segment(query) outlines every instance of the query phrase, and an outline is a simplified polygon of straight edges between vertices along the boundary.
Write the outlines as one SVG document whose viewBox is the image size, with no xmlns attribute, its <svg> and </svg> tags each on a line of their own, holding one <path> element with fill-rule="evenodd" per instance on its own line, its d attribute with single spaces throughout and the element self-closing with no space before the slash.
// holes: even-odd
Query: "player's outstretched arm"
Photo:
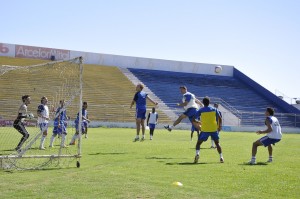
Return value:
<svg viewBox="0 0 300 199">
<path fill-rule="evenodd" d="M 147 95 L 147 97 L 149 100 L 151 102 L 156 105 L 158 105 L 158 103 L 154 101 Z"/>
</svg>

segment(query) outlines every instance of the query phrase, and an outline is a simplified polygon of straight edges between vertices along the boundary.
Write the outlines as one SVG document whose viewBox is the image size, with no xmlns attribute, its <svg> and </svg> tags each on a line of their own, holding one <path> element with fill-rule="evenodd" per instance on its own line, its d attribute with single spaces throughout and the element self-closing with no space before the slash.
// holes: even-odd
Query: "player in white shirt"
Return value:
<svg viewBox="0 0 300 199">
<path fill-rule="evenodd" d="M 158 114 L 159 113 L 155 112 L 155 108 L 153 106 L 152 111 L 153 112 L 149 112 L 147 119 L 147 126 L 149 126 L 150 132 L 150 140 L 154 139 L 153 138 L 155 128 L 158 122 Z"/>
<path fill-rule="evenodd" d="M 38 124 L 40 128 L 42 134 L 41 141 L 39 148 L 41 150 L 45 150 L 44 144 L 47 134 L 49 118 L 49 109 L 47 105 L 48 101 L 47 97 L 43 96 L 41 99 L 41 103 L 38 107 L 37 113 L 38 117 Z"/>
<path fill-rule="evenodd" d="M 182 103 L 178 103 L 177 106 L 183 107 L 185 110 L 185 112 L 177 118 L 177 120 L 170 126 L 171 125 L 167 125 L 163 126 L 169 131 L 173 131 L 171 130 L 185 118 L 188 117 L 191 123 L 192 123 L 193 116 L 195 115 L 198 109 L 198 105 L 200 105 L 200 107 L 203 107 L 203 105 L 195 96 L 195 95 L 187 91 L 187 87 L 185 86 L 180 86 L 180 92 L 183 94 Z M 197 128 L 197 133 L 199 133 L 199 131 Z"/>
<path fill-rule="evenodd" d="M 260 134 L 267 134 L 267 135 L 254 142 L 252 148 L 252 157 L 250 161 L 249 160 L 249 164 L 256 164 L 256 159 L 257 147 L 262 145 L 266 147 L 268 147 L 269 157 L 268 161 L 266 162 L 272 162 L 273 160 L 272 152 L 273 152 L 272 144 L 274 145 L 281 140 L 282 136 L 281 129 L 281 127 L 278 120 L 274 115 L 274 109 L 269 107 L 268 106 L 265 113 L 266 117 L 265 124 L 268 128 L 265 130 L 260 130 L 255 133 Z"/>
</svg>

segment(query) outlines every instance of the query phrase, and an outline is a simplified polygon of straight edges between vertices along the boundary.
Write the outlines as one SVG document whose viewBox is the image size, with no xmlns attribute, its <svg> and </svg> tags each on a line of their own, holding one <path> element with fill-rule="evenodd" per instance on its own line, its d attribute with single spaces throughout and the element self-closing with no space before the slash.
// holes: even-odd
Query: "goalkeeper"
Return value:
<svg viewBox="0 0 300 199">
<path fill-rule="evenodd" d="M 22 134 L 22 137 L 20 141 L 15 149 L 17 151 L 19 151 L 24 143 L 29 137 L 29 134 L 25 127 L 24 122 L 25 118 L 33 118 L 33 114 L 27 114 L 27 107 L 30 103 L 31 99 L 29 95 L 26 95 L 22 96 L 22 102 L 23 102 L 21 106 L 20 106 L 18 111 L 18 115 L 13 124 L 13 126 L 18 132 Z"/>
</svg>

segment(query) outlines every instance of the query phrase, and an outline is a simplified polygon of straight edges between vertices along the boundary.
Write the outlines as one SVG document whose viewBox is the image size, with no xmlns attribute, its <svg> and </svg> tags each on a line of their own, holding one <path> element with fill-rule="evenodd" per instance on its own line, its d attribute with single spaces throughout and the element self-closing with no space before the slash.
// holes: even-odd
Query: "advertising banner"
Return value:
<svg viewBox="0 0 300 199">
<path fill-rule="evenodd" d="M 13 57 L 15 56 L 15 45 L 13 44 L 0 43 L 0 56 L 4 56 Z"/>
<path fill-rule="evenodd" d="M 26 58 L 38 59 L 42 59 L 49 60 L 54 58 L 56 60 L 66 60 L 70 59 L 70 51 L 68 50 L 56 49 L 39 47 L 29 46 L 20 45 L 16 45 L 15 52 L 15 57 Z"/>
</svg>

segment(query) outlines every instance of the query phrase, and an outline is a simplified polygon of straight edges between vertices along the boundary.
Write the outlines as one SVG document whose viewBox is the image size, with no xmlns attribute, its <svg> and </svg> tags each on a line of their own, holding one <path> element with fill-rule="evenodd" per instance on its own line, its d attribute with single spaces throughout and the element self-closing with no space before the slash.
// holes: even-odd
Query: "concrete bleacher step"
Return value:
<svg viewBox="0 0 300 199">
<path fill-rule="evenodd" d="M 158 109 L 160 110 L 167 115 L 170 119 L 172 121 L 176 120 L 176 119 L 178 116 L 175 112 L 170 109 L 163 101 L 148 88 L 146 84 L 144 84 L 142 80 L 138 78 L 126 68 L 123 68 L 119 67 L 119 70 L 135 85 L 137 85 L 139 83 L 143 83 L 144 85 L 144 91 L 149 94 L 149 95 L 154 101 L 158 102 Z"/>
</svg>

